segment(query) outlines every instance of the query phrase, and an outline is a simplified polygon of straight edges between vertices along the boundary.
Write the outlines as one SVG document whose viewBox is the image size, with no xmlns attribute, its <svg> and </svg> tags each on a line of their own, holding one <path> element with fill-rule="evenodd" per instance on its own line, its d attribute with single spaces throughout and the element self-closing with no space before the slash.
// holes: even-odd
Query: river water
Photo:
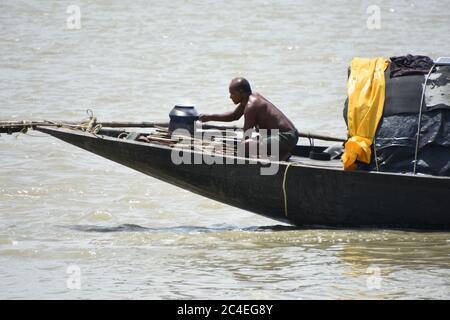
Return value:
<svg viewBox="0 0 450 320">
<path fill-rule="evenodd" d="M 182 299 L 450 299 L 450 234 L 378 230 L 294 230 L 268 219 L 193 194 L 141 174 L 40 133 L 31 131 L 28 135 L 0 136 L 0 299 Z M 191 102 L 202 112 L 224 111 L 233 109 L 227 90 L 230 79 L 236 76 L 247 76 L 255 90 L 269 98 L 289 116 L 300 130 L 342 136 L 346 134 L 342 114 L 347 68 L 353 56 L 392 56 L 410 53 L 437 56 L 450 56 L 448 1 L 274 1 L 158 1 L 23 1 L 1 0 L 0 5 L 0 120 L 46 119 L 82 120 L 89 107 L 100 120 L 150 121 L 167 119 L 173 104 Z M 380 13 L 377 28 L 371 23 L 378 7 Z"/>
</svg>

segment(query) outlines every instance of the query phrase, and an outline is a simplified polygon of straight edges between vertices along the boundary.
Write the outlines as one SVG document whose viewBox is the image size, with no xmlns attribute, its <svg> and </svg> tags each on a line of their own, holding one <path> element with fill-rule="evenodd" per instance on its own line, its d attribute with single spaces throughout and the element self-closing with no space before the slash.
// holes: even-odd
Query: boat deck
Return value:
<svg viewBox="0 0 450 320">
<path fill-rule="evenodd" d="M 215 130 L 204 130 L 204 132 L 214 136 L 213 138 L 199 139 L 199 136 L 190 137 L 186 136 L 172 136 L 168 133 L 167 128 L 158 128 L 145 132 L 135 132 L 131 131 L 102 129 L 99 134 L 130 141 L 134 141 L 144 143 L 149 143 L 169 147 L 186 148 L 197 151 L 220 154 L 233 154 L 237 155 L 237 146 L 242 137 L 242 132 L 222 132 Z M 335 169 L 342 169 L 342 163 L 340 159 L 342 144 L 334 144 L 335 148 L 334 153 L 330 160 L 320 160 L 310 158 L 310 152 L 312 151 L 320 156 L 329 146 L 299 145 L 292 151 L 292 156 L 285 162 L 290 163 L 296 163 L 308 166 Z"/>
</svg>

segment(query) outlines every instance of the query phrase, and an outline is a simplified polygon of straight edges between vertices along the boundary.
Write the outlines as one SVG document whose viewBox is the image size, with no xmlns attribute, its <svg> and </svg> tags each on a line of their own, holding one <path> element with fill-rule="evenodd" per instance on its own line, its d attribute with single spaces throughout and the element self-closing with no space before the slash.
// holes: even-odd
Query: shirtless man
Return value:
<svg viewBox="0 0 450 320">
<path fill-rule="evenodd" d="M 251 128 L 262 129 L 266 129 L 270 135 L 270 129 L 278 129 L 278 134 L 269 136 L 265 139 L 263 139 L 263 143 L 267 143 L 267 149 L 270 153 L 272 143 L 278 143 L 279 147 L 279 160 L 287 160 L 290 156 L 290 152 L 294 149 L 299 137 L 296 129 L 293 123 L 273 104 L 260 94 L 252 92 L 249 82 L 243 78 L 234 78 L 229 85 L 230 98 L 237 106 L 235 110 L 221 114 L 204 114 L 200 115 L 199 120 L 203 122 L 212 121 L 218 121 L 229 122 L 239 120 L 244 114 L 244 137 L 247 151 L 249 143 L 256 143 L 251 138 Z"/>
</svg>

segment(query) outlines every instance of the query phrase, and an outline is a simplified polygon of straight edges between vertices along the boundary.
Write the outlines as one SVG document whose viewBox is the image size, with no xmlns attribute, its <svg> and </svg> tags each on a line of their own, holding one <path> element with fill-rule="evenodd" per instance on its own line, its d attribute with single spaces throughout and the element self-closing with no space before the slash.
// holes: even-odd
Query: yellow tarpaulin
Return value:
<svg viewBox="0 0 450 320">
<path fill-rule="evenodd" d="M 389 64 L 389 60 L 382 58 L 369 59 L 359 58 L 353 58 L 351 65 L 351 73 L 347 84 L 348 102 L 348 139 L 345 145 L 345 150 L 342 159 L 345 170 L 351 170 L 356 168 L 356 160 L 366 163 L 370 163 L 371 155 L 371 146 L 378 124 L 383 112 L 385 97 L 385 83 L 384 72 Z"/>
</svg>

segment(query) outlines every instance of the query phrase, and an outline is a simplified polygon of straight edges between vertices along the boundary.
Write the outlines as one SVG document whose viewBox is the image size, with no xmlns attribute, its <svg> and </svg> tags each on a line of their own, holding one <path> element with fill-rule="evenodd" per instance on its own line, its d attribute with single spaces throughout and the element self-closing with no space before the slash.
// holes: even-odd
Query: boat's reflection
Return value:
<svg viewBox="0 0 450 320">
<path fill-rule="evenodd" d="M 301 229 L 291 226 L 281 225 L 238 227 L 231 225 L 198 226 L 190 225 L 185 225 L 161 227 L 146 227 L 134 224 L 123 224 L 116 226 L 84 225 L 65 226 L 65 228 L 83 232 L 103 233 L 126 232 L 163 235 L 167 234 L 166 238 L 176 235 L 184 235 L 180 241 L 192 243 L 199 243 L 205 250 L 217 246 L 232 250 L 255 249 L 253 254 L 257 255 L 262 268 L 266 259 L 268 268 L 273 268 L 274 261 L 268 257 L 268 251 L 272 257 L 277 256 L 275 264 L 295 264 L 301 260 L 303 256 L 316 256 L 337 258 L 340 264 L 345 266 L 344 273 L 357 276 L 367 274 L 373 268 L 381 268 L 383 274 L 387 274 L 399 267 L 406 267 L 410 268 L 428 266 L 437 266 L 450 269 L 450 239 L 448 233 L 442 232 L 422 232 L 387 230 L 340 230 L 318 229 Z M 196 238 L 195 234 L 207 236 L 208 241 Z M 286 256 L 289 251 L 294 254 Z"/>
<path fill-rule="evenodd" d="M 225 225 L 202 227 L 204 226 L 194 226 L 188 225 L 165 227 L 146 227 L 134 224 L 122 224 L 117 226 L 108 226 L 86 225 L 76 225 L 67 227 L 67 228 L 78 231 L 89 232 L 99 232 L 103 233 L 112 232 L 171 232 L 190 233 L 197 232 L 202 233 L 228 231 L 237 231 L 270 232 L 284 231 L 299 230 L 299 228 L 297 227 L 285 225 L 261 226 L 253 226 L 241 228 L 233 226 Z"/>
</svg>

